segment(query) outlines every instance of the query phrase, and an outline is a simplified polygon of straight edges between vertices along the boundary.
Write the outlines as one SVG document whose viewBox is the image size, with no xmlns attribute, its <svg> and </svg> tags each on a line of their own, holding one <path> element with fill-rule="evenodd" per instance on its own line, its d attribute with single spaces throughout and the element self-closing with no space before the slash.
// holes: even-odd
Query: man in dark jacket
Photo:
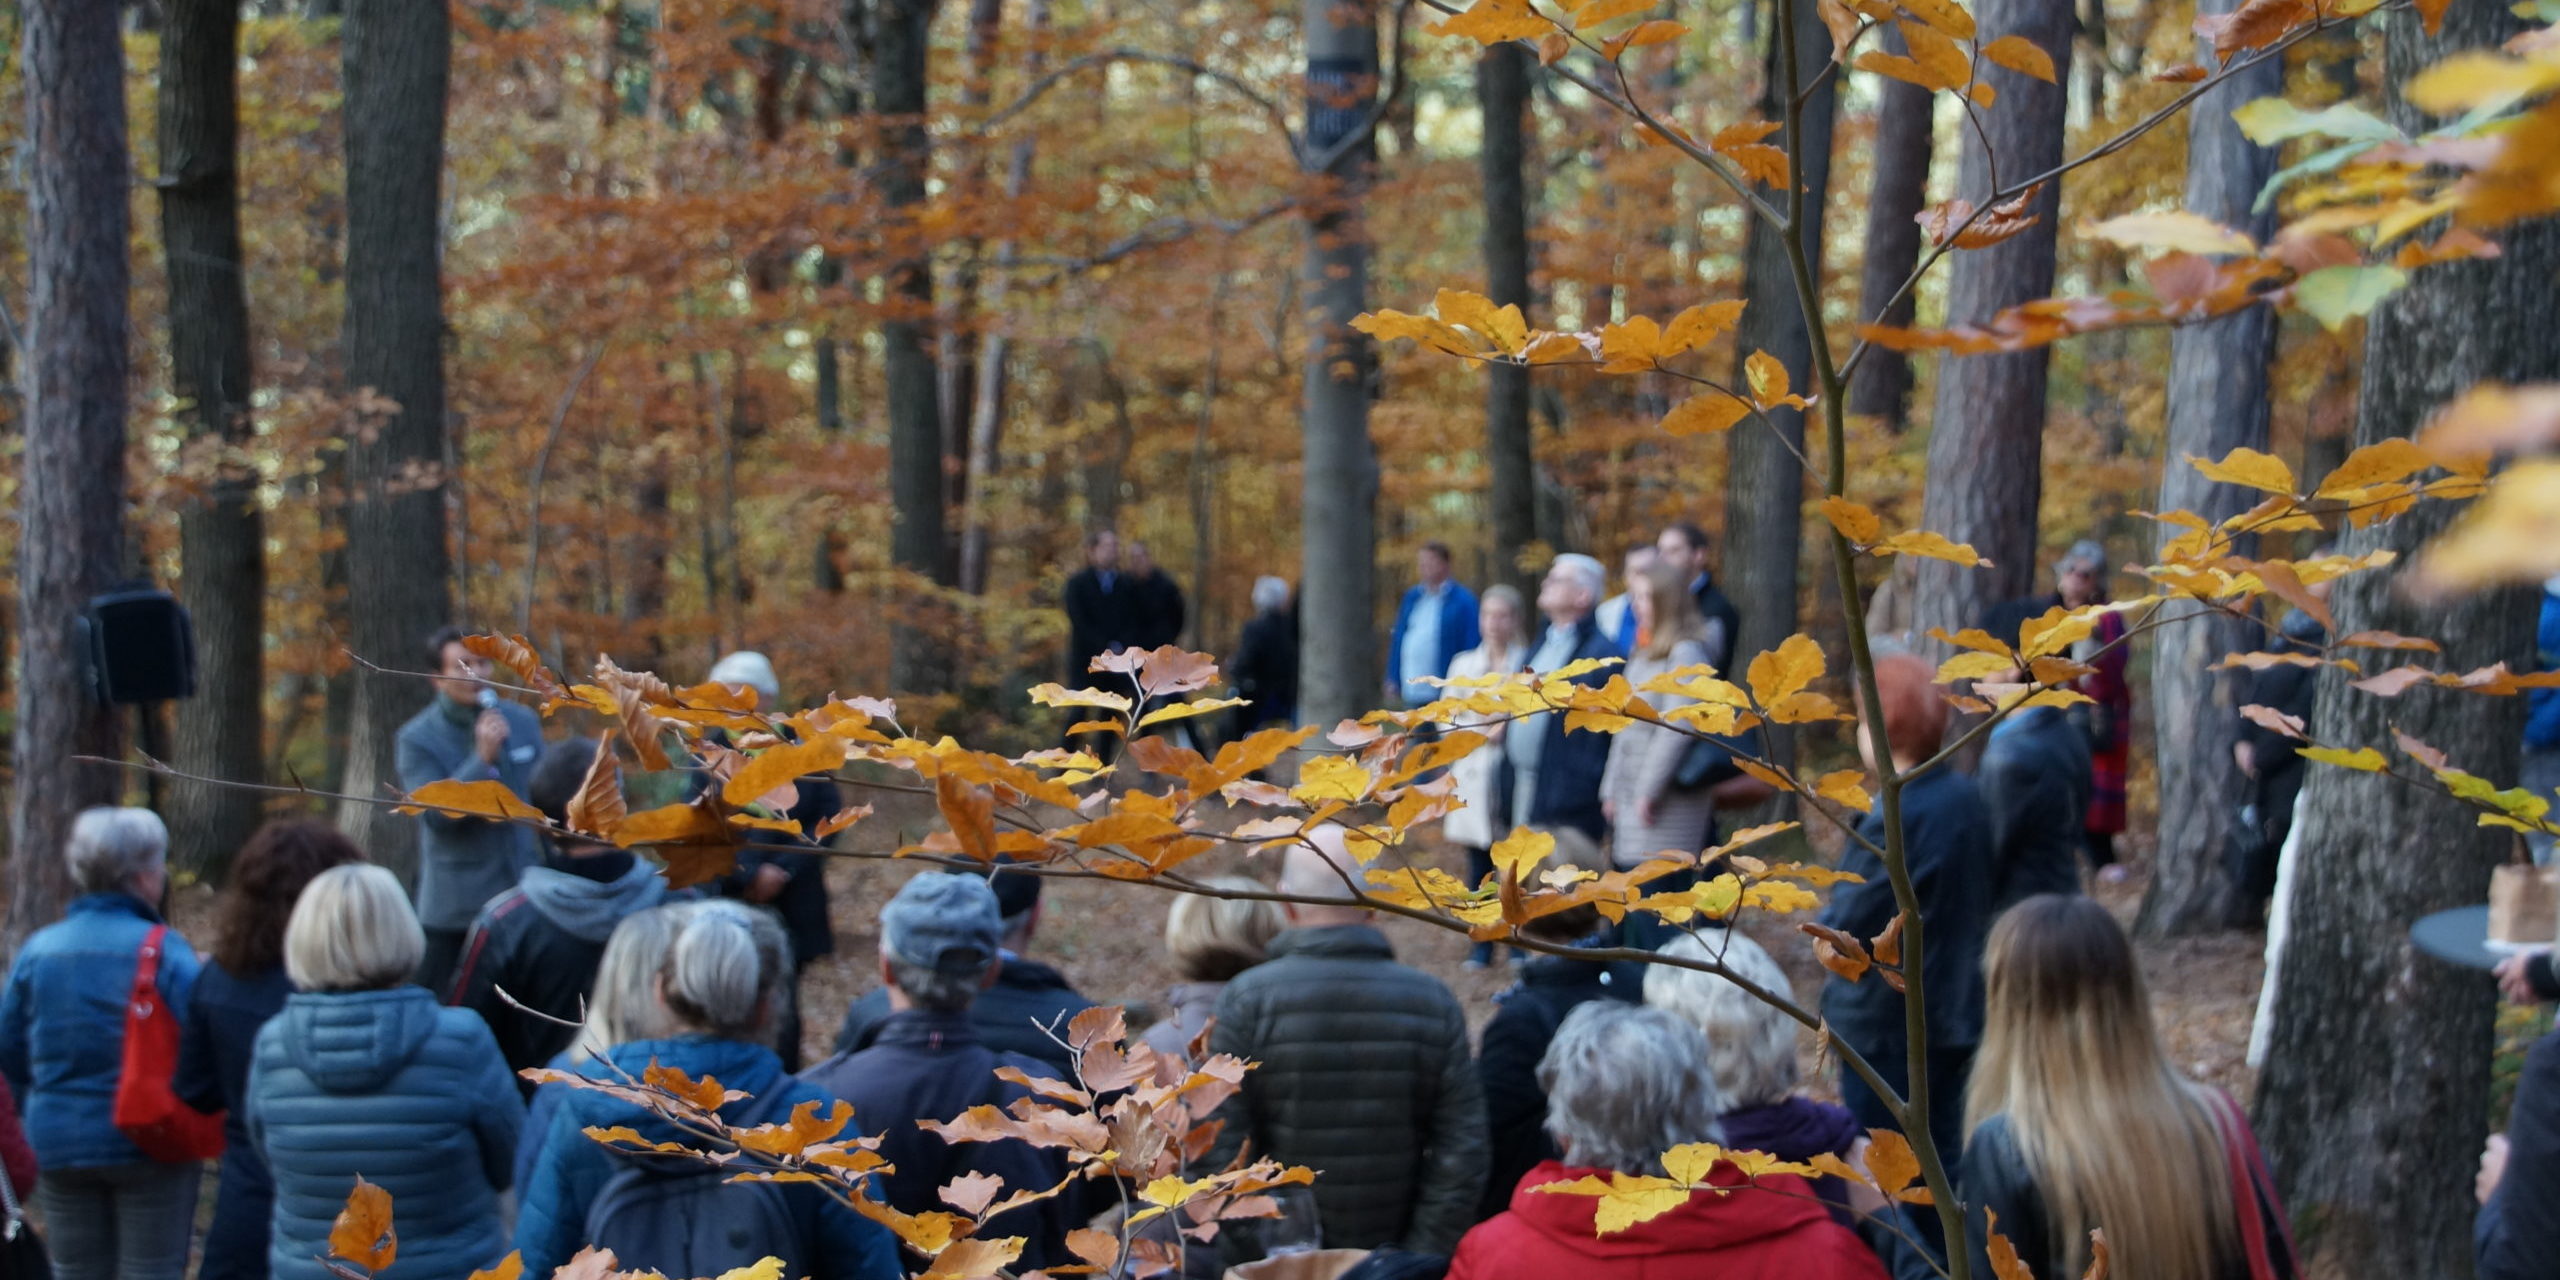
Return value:
<svg viewBox="0 0 2560 1280">
<path fill-rule="evenodd" d="M 909 880 L 881 912 L 880 972 L 892 1011 L 880 1024 L 868 1048 L 831 1058 L 804 1073 L 802 1080 L 853 1105 L 865 1131 L 884 1134 L 881 1153 L 894 1166 L 878 1183 L 882 1200 L 909 1215 L 945 1209 L 939 1189 L 962 1175 L 989 1174 L 1003 1182 L 999 1195 L 1056 1185 L 1066 1174 L 1058 1156 L 1017 1141 L 951 1143 L 917 1126 L 917 1121 L 950 1122 L 976 1105 L 1007 1107 L 1030 1092 L 993 1075 L 1007 1065 L 1036 1077 L 1056 1074 L 1048 1063 L 990 1048 L 978 1036 L 968 1010 L 993 982 L 1000 962 L 1002 927 L 996 896 L 982 876 L 927 871 Z M 1027 1240 L 1017 1269 L 1034 1269 L 1072 1261 L 1063 1246 L 1070 1223 L 1063 1195 L 997 1216 L 981 1234 L 989 1238 L 1020 1235 Z"/>
<path fill-rule="evenodd" d="M 2490 1137 L 2474 1187 L 2482 1207 L 2474 1226 L 2475 1268 L 2479 1280 L 2534 1280 L 2550 1275 L 2554 1260 L 2560 1258 L 2560 1032 L 2540 1037 L 2527 1052 L 2506 1132 Z M 2519 1001 L 2560 996 L 2560 984 L 2551 983 L 2546 951 L 2538 984 L 2528 993 L 2509 980 L 2508 994 Z M 2512 964 L 2500 968 L 2506 979 Z"/>
<path fill-rule="evenodd" d="M 486 683 L 490 664 L 464 647 L 465 630 L 448 625 L 427 640 L 427 654 L 439 673 L 434 700 L 397 731 L 395 750 L 400 787 L 409 792 L 436 781 L 498 781 L 522 796 L 542 747 L 541 723 L 529 708 L 498 698 Z M 520 873 L 538 859 L 537 837 L 530 828 L 495 820 L 442 814 L 430 808 L 422 813 L 419 864 L 414 900 L 427 943 L 417 982 L 434 992 L 445 989 L 469 927 L 484 904 L 514 886 Z"/>
<path fill-rule="evenodd" d="M 1714 583 L 1708 535 L 1698 524 L 1683 521 L 1666 526 L 1657 537 L 1656 550 L 1662 560 L 1689 576 L 1691 594 L 1709 627 L 1708 661 L 1720 669 L 1731 668 L 1739 656 L 1734 649 L 1739 633 L 1739 611 Z"/>
<path fill-rule="evenodd" d="M 1003 918 L 999 967 L 992 984 L 969 1005 L 968 1015 L 983 1043 L 996 1050 L 1026 1056 L 1047 1063 L 1046 1074 L 1062 1077 L 1072 1066 L 1072 1054 L 1047 1032 L 1049 1028 L 1063 1031 L 1066 1022 L 1094 1003 L 1073 989 L 1059 969 L 1024 957 L 1039 924 L 1042 881 L 1036 874 L 1000 871 L 989 878 Z M 870 1047 L 894 1011 L 890 991 L 882 986 L 853 1001 L 834 1046 L 837 1055 L 849 1054 Z"/>
<path fill-rule="evenodd" d="M 1991 824 L 1994 914 L 2035 893 L 2080 893 L 2079 854 L 2092 786 L 2092 763 L 2087 735 L 2058 707 L 2044 706 L 2014 710 L 1992 728 L 1975 776 Z M 1983 624 L 1993 635 L 2015 635 L 2020 621 L 1995 608 Z M 2013 668 L 1990 679 L 1995 685 L 2024 683 L 2027 673 Z"/>
<path fill-rule="evenodd" d="M 656 867 L 611 844 L 578 836 L 559 837 L 541 865 L 526 869 L 517 887 L 492 900 L 475 921 L 457 969 L 447 1003 L 476 1011 L 491 1029 L 511 1073 L 546 1065 L 575 1039 L 608 937 L 624 918 L 664 902 L 669 888 Z M 550 748 L 534 771 L 529 799 L 555 825 L 567 826 L 568 806 L 581 788 L 601 746 L 594 738 L 570 738 Z M 519 1076 L 518 1088 L 529 1097 L 534 1087 Z"/>
<path fill-rule="evenodd" d="M 1089 669 L 1092 658 L 1138 643 L 1144 627 L 1145 593 L 1135 574 L 1122 569 L 1119 540 L 1113 531 L 1103 530 L 1088 536 L 1086 543 L 1087 566 L 1069 578 L 1062 597 L 1070 628 L 1066 683 L 1069 688 L 1087 687 L 1097 680 Z"/>
<path fill-rule="evenodd" d="M 2228 921 L 2236 928 L 2262 927 L 2275 886 L 2281 852 L 2290 831 L 2306 768 L 2295 739 L 2243 717 L 2233 746 L 2235 763 L 2249 781 L 2244 822 L 2232 847 L 2227 871 L 2233 891 Z M 2318 667 L 2281 662 L 2250 673 L 2240 706 L 2262 705 L 2309 724 L 2316 703 Z M 2326 643 L 2326 628 L 2309 614 L 2296 610 L 2285 619 L 2266 651 L 2280 655 L 2311 656 Z M 2327 582 L 2312 589 L 2325 596 Z"/>
<path fill-rule="evenodd" d="M 1266 724 L 1294 722 L 1299 654 L 1297 622 L 1291 603 L 1292 594 L 1287 580 L 1266 574 L 1255 581 L 1251 596 L 1256 613 L 1241 629 L 1237 648 L 1225 669 L 1236 695 L 1251 701 L 1231 710 L 1229 738 L 1241 738 Z"/>
<path fill-rule="evenodd" d="M 1504 734 L 1504 748 L 1510 768 L 1514 825 L 1569 827 L 1599 840 L 1608 828 L 1599 793 L 1613 739 L 1608 734 L 1567 729 L 1564 715 L 1540 712 L 1511 723 Z M 1548 623 L 1529 659 L 1530 668 L 1543 674 L 1577 661 L 1625 656 L 1594 622 L 1593 613 L 1605 590 L 1606 570 L 1594 557 L 1568 553 L 1555 559 L 1536 600 Z M 1605 683 L 1615 668 L 1602 667 L 1575 677 L 1577 682 L 1597 686 Z"/>
<path fill-rule="evenodd" d="M 1177 644 L 1187 620 L 1186 598 L 1178 583 L 1155 563 L 1143 542 L 1133 540 L 1126 545 L 1129 574 L 1138 589 L 1139 615 L 1135 634 L 1131 641 L 1134 648 L 1150 649 Z"/>
<path fill-rule="evenodd" d="M 1343 878 L 1363 875 L 1336 826 L 1323 826 L 1310 837 L 1318 847 L 1291 849 L 1280 887 L 1294 897 L 1337 905 L 1288 904 L 1289 928 L 1272 941 L 1268 960 L 1233 979 L 1220 995 L 1209 1049 L 1262 1063 L 1218 1113 L 1224 1124 L 1202 1165 L 1222 1169 L 1248 1142 L 1259 1155 L 1324 1171 L 1313 1191 L 1325 1247 L 1371 1249 L 1383 1246 L 1446 1256 L 1473 1221 L 1488 1167 L 1485 1116 L 1462 1008 L 1438 979 L 1396 963 L 1385 937 L 1370 924 L 1368 911 L 1348 902 Z"/>
</svg>

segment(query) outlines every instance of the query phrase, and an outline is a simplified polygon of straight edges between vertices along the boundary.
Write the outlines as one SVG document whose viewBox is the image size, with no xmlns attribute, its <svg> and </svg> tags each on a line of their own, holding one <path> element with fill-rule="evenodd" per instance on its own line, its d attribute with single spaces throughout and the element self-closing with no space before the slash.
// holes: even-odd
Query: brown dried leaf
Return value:
<svg viewBox="0 0 2560 1280">
<path fill-rule="evenodd" d="M 565 811 L 566 824 L 574 831 L 605 837 L 629 814 L 621 783 L 618 758 L 613 749 L 614 730 L 608 728 L 598 739 L 594 757 L 577 793 L 572 797 Z"/>
<path fill-rule="evenodd" d="M 391 1267 L 398 1254 L 398 1243 L 393 1221 L 393 1198 L 387 1190 L 358 1176 L 327 1238 L 333 1255 L 372 1273 Z"/>
</svg>

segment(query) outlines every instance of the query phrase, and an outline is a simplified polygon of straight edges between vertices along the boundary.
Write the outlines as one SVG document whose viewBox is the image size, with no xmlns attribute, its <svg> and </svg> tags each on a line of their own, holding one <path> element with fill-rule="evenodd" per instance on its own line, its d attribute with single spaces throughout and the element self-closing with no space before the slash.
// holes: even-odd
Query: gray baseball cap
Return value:
<svg viewBox="0 0 2560 1280">
<path fill-rule="evenodd" d="M 923 872 L 910 879 L 881 911 L 882 947 L 893 959 L 953 976 L 979 974 L 999 956 L 1002 933 L 1001 915 L 996 894 L 983 877 L 961 873 Z"/>
</svg>

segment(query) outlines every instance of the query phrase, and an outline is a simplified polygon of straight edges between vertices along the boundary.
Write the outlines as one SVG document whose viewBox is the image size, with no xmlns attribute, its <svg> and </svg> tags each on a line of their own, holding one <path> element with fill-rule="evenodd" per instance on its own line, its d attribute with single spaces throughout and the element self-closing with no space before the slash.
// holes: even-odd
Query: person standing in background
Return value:
<svg viewBox="0 0 2560 1280">
<path fill-rule="evenodd" d="M 1179 584 L 1157 565 L 1143 541 L 1131 540 L 1126 547 L 1129 574 L 1137 589 L 1138 623 L 1131 645 L 1148 650 L 1178 644 L 1187 620 L 1186 598 Z"/>
<path fill-rule="evenodd" d="M 1504 746 L 1511 772 L 1513 826 L 1571 826 L 1598 841 L 1608 828 L 1600 791 L 1612 744 L 1611 735 L 1567 728 L 1565 716 L 1542 711 L 1522 717 L 1505 729 Z M 1605 588 L 1605 568 L 1590 556 L 1570 553 L 1556 557 L 1540 589 L 1537 603 L 1548 625 L 1531 652 L 1526 667 L 1542 675 L 1577 661 L 1625 657 L 1595 624 L 1591 614 Z M 1612 670 L 1602 666 L 1574 678 L 1597 687 L 1608 679 Z"/>
<path fill-rule="evenodd" d="M 1424 680 L 1445 677 L 1454 658 L 1479 644 L 1477 600 L 1467 588 L 1453 578 L 1450 548 L 1443 542 L 1426 542 L 1417 553 L 1417 581 L 1401 598 L 1388 649 L 1384 696 L 1414 707 L 1435 700 L 1439 691 Z"/>
<path fill-rule="evenodd" d="M 1708 536 L 1698 524 L 1683 521 L 1674 523 L 1661 530 L 1656 543 L 1658 557 L 1684 577 L 1700 615 L 1708 623 L 1708 662 L 1721 670 L 1729 668 L 1737 656 L 1734 651 L 1740 624 L 1738 610 L 1716 585 L 1712 570 Z"/>
<path fill-rule="evenodd" d="M 1299 653 L 1296 617 L 1291 607 L 1292 593 L 1287 580 L 1266 574 L 1254 582 L 1250 596 L 1256 614 L 1243 625 L 1235 653 L 1226 664 L 1226 675 L 1236 695 L 1251 701 L 1230 711 L 1229 739 L 1239 739 L 1268 724 L 1294 724 Z"/>
<path fill-rule="evenodd" d="M 427 639 L 427 652 L 438 673 L 433 701 L 402 726 L 396 737 L 396 765 L 402 790 L 409 793 L 436 781 L 498 781 L 519 797 L 525 794 L 543 743 L 541 723 L 530 709 L 500 698 L 487 682 L 490 663 L 464 647 L 467 630 L 449 625 Z M 415 981 L 435 993 L 446 989 L 469 928 L 482 906 L 511 888 L 539 855 L 533 829 L 515 823 L 426 810 L 421 815 L 420 859 L 414 900 L 426 943 Z"/>
<path fill-rule="evenodd" d="M 1623 651 L 1634 653 L 1639 639 L 1639 624 L 1632 604 L 1638 579 L 1660 559 L 1655 544 L 1647 542 L 1630 545 L 1622 560 L 1622 592 L 1603 601 L 1596 611 L 1597 624 Z"/>
<path fill-rule="evenodd" d="M 1486 744 L 1450 766 L 1463 807 L 1443 820 L 1443 837 L 1466 851 L 1469 886 L 1481 885 L 1493 872 L 1489 848 L 1511 830 L 1508 772 L 1503 747 L 1508 718 L 1460 712 L 1451 723 L 1454 729 L 1476 729 L 1487 736 Z M 1524 604 L 1518 591 L 1507 584 L 1496 584 L 1486 589 L 1478 609 L 1482 643 L 1458 655 L 1449 666 L 1448 678 L 1453 680 L 1518 672 L 1529 654 L 1523 639 Z M 1480 968 L 1491 962 L 1494 944 L 1480 941 L 1471 947 L 1467 966 Z"/>
</svg>

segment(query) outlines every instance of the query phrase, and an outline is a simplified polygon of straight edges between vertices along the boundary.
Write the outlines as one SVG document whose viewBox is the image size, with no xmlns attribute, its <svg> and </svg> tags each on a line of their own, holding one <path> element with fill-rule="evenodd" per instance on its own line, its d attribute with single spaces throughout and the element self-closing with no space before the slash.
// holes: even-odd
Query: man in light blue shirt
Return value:
<svg viewBox="0 0 2560 1280">
<path fill-rule="evenodd" d="M 1427 542 L 1417 554 L 1418 582 L 1402 596 L 1390 644 L 1384 693 L 1410 707 L 1433 701 L 1439 692 L 1424 679 L 1445 677 L 1451 660 L 1480 643 L 1477 602 L 1473 594 L 1451 576 L 1451 552 L 1444 542 Z"/>
</svg>

